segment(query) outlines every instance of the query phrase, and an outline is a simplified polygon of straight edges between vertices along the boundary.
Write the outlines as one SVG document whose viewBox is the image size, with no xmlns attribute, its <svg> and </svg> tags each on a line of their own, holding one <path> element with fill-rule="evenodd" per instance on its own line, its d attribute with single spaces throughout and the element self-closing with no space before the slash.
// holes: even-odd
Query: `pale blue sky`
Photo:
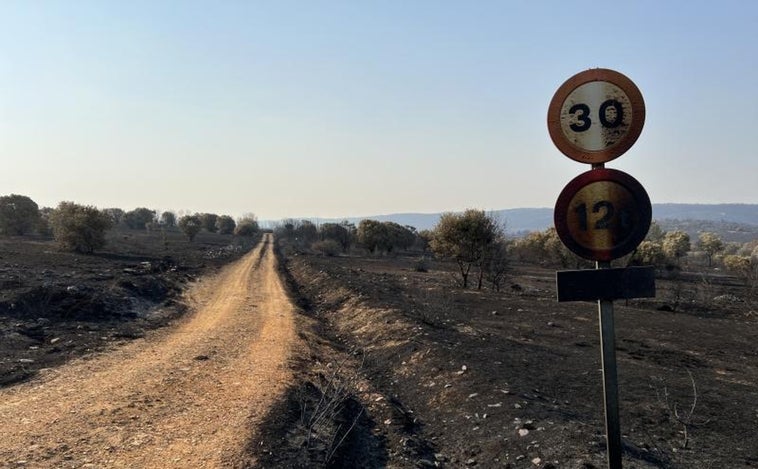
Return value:
<svg viewBox="0 0 758 469">
<path fill-rule="evenodd" d="M 436 1 L 310 1 L 288 2 L 49 1 L 5 0 L 0 5 L 0 194 L 21 193 L 48 207 L 65 200 L 107 207 L 208 211 L 236 215 L 252 211 L 262 218 L 360 216 L 400 212 L 431 212 L 477 208 L 552 207 L 564 184 L 589 167 L 565 158 L 551 143 L 545 124 L 548 103 L 560 84 L 579 71 L 595 67 L 612 68 L 629 76 L 642 91 L 648 112 L 645 127 L 635 147 L 606 166 L 629 172 L 645 186 L 653 202 L 758 202 L 758 2 L 748 1 L 541 1 L 458 2 Z"/>
</svg>

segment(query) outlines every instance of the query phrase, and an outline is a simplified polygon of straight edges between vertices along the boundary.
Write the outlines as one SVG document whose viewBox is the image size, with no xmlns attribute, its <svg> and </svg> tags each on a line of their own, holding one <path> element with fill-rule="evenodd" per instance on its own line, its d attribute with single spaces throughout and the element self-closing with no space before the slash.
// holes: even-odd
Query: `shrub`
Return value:
<svg viewBox="0 0 758 469">
<path fill-rule="evenodd" d="M 317 252 L 329 257 L 333 257 L 339 254 L 342 250 L 342 246 L 336 241 L 332 239 L 326 239 L 322 241 L 317 241 L 311 245 L 311 249 Z"/>
<path fill-rule="evenodd" d="M 105 213 L 92 206 L 79 205 L 72 202 L 61 202 L 50 216 L 50 223 L 52 227 L 53 236 L 62 249 L 85 253 L 91 253 L 95 250 L 103 247 L 106 243 L 105 234 L 112 225 L 111 217 Z"/>
<path fill-rule="evenodd" d="M 317 241 L 312 244 L 312 249 L 326 256 L 332 257 L 338 255 L 342 251 L 342 247 L 340 243 L 335 240 L 331 239 L 327 239 L 322 241 Z"/>
</svg>

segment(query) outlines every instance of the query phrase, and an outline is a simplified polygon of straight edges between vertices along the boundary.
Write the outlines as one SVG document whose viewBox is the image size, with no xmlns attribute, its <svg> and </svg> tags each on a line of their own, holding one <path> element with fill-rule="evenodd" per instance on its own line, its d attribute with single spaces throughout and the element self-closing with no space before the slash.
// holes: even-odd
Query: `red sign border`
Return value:
<svg viewBox="0 0 758 469">
<path fill-rule="evenodd" d="M 558 88 L 551 101 L 548 109 L 547 120 L 548 131 L 554 144 L 563 154 L 580 163 L 597 164 L 608 162 L 622 155 L 632 147 L 641 134 L 645 119 L 645 106 L 643 97 L 638 87 L 627 77 L 621 73 L 610 69 L 597 68 L 584 71 L 572 76 Z M 577 87 L 593 81 L 603 81 L 611 83 L 621 88 L 630 100 L 633 118 L 629 130 L 625 136 L 615 144 L 608 148 L 598 151 L 589 151 L 579 148 L 567 139 L 562 130 L 560 120 L 561 110 L 566 99 Z"/>
<path fill-rule="evenodd" d="M 607 168 L 597 168 L 584 172 L 570 181 L 561 192 L 555 205 L 554 216 L 554 223 L 558 236 L 569 250 L 583 258 L 596 261 L 609 261 L 620 258 L 633 251 L 646 237 L 652 222 L 652 206 L 648 195 L 643 186 L 634 178 L 628 174 L 621 171 Z M 636 202 L 642 224 L 622 243 L 610 249 L 591 249 L 581 245 L 571 236 L 568 224 L 568 215 L 570 202 L 580 189 L 592 183 L 602 181 L 615 182 L 625 187 L 632 195 Z"/>
</svg>

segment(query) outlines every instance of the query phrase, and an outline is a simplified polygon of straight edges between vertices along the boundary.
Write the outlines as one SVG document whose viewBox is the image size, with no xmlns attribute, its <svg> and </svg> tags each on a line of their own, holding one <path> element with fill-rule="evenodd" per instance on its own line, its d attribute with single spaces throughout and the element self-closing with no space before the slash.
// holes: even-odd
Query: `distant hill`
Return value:
<svg viewBox="0 0 758 469">
<path fill-rule="evenodd" d="M 667 203 L 665 204 L 653 204 L 653 219 L 659 222 L 664 229 L 682 229 L 694 236 L 699 231 L 713 231 L 719 233 L 728 241 L 744 241 L 758 238 L 758 204 L 683 204 Z M 507 231 L 511 234 L 543 230 L 553 225 L 553 208 L 517 208 L 491 211 L 491 213 L 505 222 Z M 392 221 L 400 224 L 413 226 L 420 230 L 433 228 L 438 221 L 441 213 L 400 213 L 394 214 L 334 219 L 311 219 L 311 221 L 319 223 L 348 221 L 357 224 L 363 219 L 370 219 L 380 221 Z M 264 225 L 275 223 L 275 221 L 263 221 Z"/>
</svg>

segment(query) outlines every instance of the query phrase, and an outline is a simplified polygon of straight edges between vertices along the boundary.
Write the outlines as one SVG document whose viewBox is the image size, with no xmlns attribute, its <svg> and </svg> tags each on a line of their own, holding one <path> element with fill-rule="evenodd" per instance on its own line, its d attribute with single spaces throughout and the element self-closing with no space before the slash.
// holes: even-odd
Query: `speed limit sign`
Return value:
<svg viewBox="0 0 758 469">
<path fill-rule="evenodd" d="M 556 203 L 554 215 L 555 227 L 561 241 L 574 253 L 584 258 L 597 261 L 611 261 L 632 252 L 646 236 L 651 223 L 652 211 L 650 200 L 642 185 L 631 176 L 621 171 L 604 168 L 590 170 L 571 180 L 561 193 Z"/>
<path fill-rule="evenodd" d="M 547 120 L 550 137 L 559 150 L 571 159 L 584 163 L 597 164 L 608 162 L 623 154 L 633 145 L 641 133 L 645 118 L 645 106 L 641 93 L 635 84 L 623 74 L 610 69 L 591 69 L 579 73 L 568 79 L 556 92 L 549 105 Z"/>
</svg>

